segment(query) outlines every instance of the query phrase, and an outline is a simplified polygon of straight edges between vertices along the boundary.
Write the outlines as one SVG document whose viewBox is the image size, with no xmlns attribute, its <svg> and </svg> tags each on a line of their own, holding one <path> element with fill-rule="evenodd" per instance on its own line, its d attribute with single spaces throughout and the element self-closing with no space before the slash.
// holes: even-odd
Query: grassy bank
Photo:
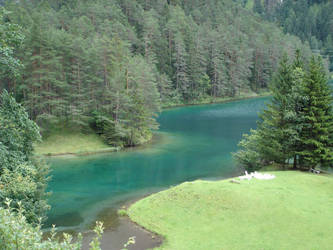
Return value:
<svg viewBox="0 0 333 250">
<path fill-rule="evenodd" d="M 50 155 L 55 156 L 55 155 L 78 154 L 86 154 L 102 152 L 108 152 L 117 150 L 117 148 L 111 147 L 104 143 L 101 137 L 93 133 L 85 134 L 80 133 L 76 132 L 66 131 L 60 131 L 54 133 L 47 137 L 43 139 L 42 143 L 36 145 L 35 150 L 36 155 Z"/>
<path fill-rule="evenodd" d="M 280 172 L 271 172 L 277 177 L 272 180 L 261 180 L 241 181 L 241 184 L 233 183 L 227 180 L 213 182 L 205 181 L 188 182 L 167 190 L 150 196 L 137 202 L 129 208 L 128 213 L 131 219 L 146 228 L 163 236 L 165 240 L 160 249 L 256 249 L 331 249 L 333 242 L 332 234 L 333 230 L 333 177 L 293 171 L 282 171 Z"/>
</svg>

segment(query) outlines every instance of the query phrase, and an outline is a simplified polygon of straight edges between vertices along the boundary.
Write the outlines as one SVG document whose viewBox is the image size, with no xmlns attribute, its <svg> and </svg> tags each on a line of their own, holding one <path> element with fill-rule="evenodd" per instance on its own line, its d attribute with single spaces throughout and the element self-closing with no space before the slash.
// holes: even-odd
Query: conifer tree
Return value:
<svg viewBox="0 0 333 250">
<path fill-rule="evenodd" d="M 259 116 L 260 118 L 257 130 L 252 130 L 250 135 L 244 135 L 244 139 L 238 145 L 242 148 L 234 155 L 238 162 L 245 165 L 247 169 L 252 170 L 259 169 L 261 165 L 271 162 L 275 162 L 284 165 L 288 159 L 292 156 L 292 152 L 289 151 L 291 145 L 290 142 L 290 137 L 291 131 L 289 127 L 287 112 L 289 103 L 288 95 L 291 88 L 292 80 L 292 71 L 286 54 L 282 59 L 278 70 L 274 77 L 271 89 L 273 93 L 273 97 L 271 103 L 267 105 L 267 108 Z M 248 156 L 252 154 L 252 158 Z"/>
<path fill-rule="evenodd" d="M 289 116 L 290 102 L 289 94 L 292 87 L 292 71 L 286 55 L 282 58 L 279 69 L 274 77 L 271 89 L 272 89 L 273 95 L 272 103 L 268 105 L 268 109 L 263 112 L 260 117 L 263 122 L 258 124 L 259 130 L 259 135 L 263 138 L 267 148 L 265 154 L 268 160 L 273 160 L 276 162 L 283 164 L 291 157 L 290 147 L 291 145 L 290 138 L 293 132 L 290 128 Z"/>
<path fill-rule="evenodd" d="M 333 125 L 332 121 L 333 117 L 332 108 L 332 93 L 330 88 L 327 83 L 328 81 L 320 58 L 317 59 L 313 57 L 310 62 L 309 69 L 304 80 L 305 85 L 304 88 L 304 93 L 307 98 L 306 106 L 304 108 L 302 112 L 305 124 L 301 132 L 300 137 L 301 146 L 299 151 L 302 161 L 301 163 L 308 168 L 315 168 L 318 164 L 325 165 L 330 164 L 333 158 L 333 152 L 331 146 L 331 141 L 333 130 Z"/>
<path fill-rule="evenodd" d="M 333 152 L 332 151 L 333 118 L 332 107 L 332 95 L 331 90 L 328 85 L 324 68 L 320 59 L 312 58 L 307 72 L 304 72 L 304 67 L 299 50 L 293 64 L 289 65 L 287 56 L 285 55 L 281 62 L 277 73 L 274 78 L 272 86 L 273 98 L 271 103 L 260 115 L 261 120 L 259 121 L 257 130 L 253 130 L 250 135 L 245 135 L 243 140 L 239 144 L 241 148 L 235 155 L 236 160 L 251 170 L 260 168 L 260 166 L 273 162 L 278 163 L 285 166 L 291 158 L 295 169 L 298 163 L 300 168 L 315 168 L 317 165 L 326 166 L 332 163 Z"/>
</svg>

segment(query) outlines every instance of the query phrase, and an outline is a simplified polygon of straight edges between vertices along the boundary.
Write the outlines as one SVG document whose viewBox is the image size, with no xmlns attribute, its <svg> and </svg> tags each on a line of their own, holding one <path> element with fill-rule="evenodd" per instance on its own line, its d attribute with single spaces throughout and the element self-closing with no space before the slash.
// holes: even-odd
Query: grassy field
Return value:
<svg viewBox="0 0 333 250">
<path fill-rule="evenodd" d="M 93 133 L 88 134 L 84 134 L 75 132 L 65 131 L 54 133 L 48 137 L 43 139 L 42 143 L 36 145 L 35 150 L 36 155 L 51 155 L 74 154 L 83 154 L 95 152 L 111 151 L 116 149 L 111 147 L 110 147 L 104 143 L 102 139 L 97 135 Z"/>
<path fill-rule="evenodd" d="M 285 250 L 290 249 L 294 250 L 299 249 L 332 249 L 333 243 L 333 177 L 294 171 L 283 171 L 279 172 L 270 172 L 277 176 L 272 180 L 259 180 L 241 181 L 241 184 L 233 183 L 227 180 L 213 182 L 203 181 L 187 182 L 173 188 L 152 195 L 137 202 L 128 209 L 128 213 L 131 219 L 151 231 L 158 233 L 165 238 L 160 249 L 179 249 L 184 250 L 189 249 L 193 250 L 200 249 L 208 250 L 219 249 L 281 249 Z"/>
</svg>

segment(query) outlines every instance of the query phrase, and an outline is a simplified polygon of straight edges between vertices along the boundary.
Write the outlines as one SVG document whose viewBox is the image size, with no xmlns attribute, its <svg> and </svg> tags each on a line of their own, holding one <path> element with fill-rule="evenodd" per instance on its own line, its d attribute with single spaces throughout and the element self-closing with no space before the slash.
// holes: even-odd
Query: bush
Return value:
<svg viewBox="0 0 333 250">
<path fill-rule="evenodd" d="M 63 241 L 57 241 L 55 238 L 55 228 L 52 229 L 51 237 L 44 241 L 42 240 L 43 236 L 40 225 L 34 226 L 28 223 L 19 204 L 19 208 L 15 210 L 9 207 L 11 202 L 7 199 L 6 201 L 8 208 L 0 208 L 0 249 L 5 250 L 19 249 L 30 250 L 77 250 L 81 250 L 81 244 L 82 236 L 79 234 L 79 241 L 72 243 L 72 237 L 68 234 L 63 234 Z M 103 226 L 101 222 L 97 222 L 94 230 L 97 234 L 97 235 L 90 245 L 92 250 L 100 250 L 99 243 L 103 230 Z"/>
<path fill-rule="evenodd" d="M 127 216 L 127 211 L 124 209 L 119 209 L 117 212 L 119 216 L 123 216 L 121 217 Z"/>
<path fill-rule="evenodd" d="M 47 195 L 45 191 L 47 183 L 49 168 L 45 163 L 37 161 L 33 156 L 33 145 L 41 140 L 39 129 L 36 123 L 29 119 L 29 117 L 23 106 L 17 103 L 13 97 L 4 90 L 0 96 L 0 187 L 0 206 L 6 207 L 5 201 L 7 197 L 12 200 L 12 206 L 16 208 L 19 201 L 24 210 L 24 215 L 29 223 L 37 224 L 40 217 L 44 218 L 46 212 L 49 208 L 46 201 Z"/>
<path fill-rule="evenodd" d="M 237 162 L 244 166 L 246 170 L 251 172 L 254 171 L 259 170 L 262 166 L 260 154 L 258 150 L 258 140 L 257 131 L 255 130 L 251 130 L 251 134 L 250 135 L 246 134 L 242 136 L 245 137 L 240 141 L 239 145 L 240 149 L 238 152 L 233 155 Z"/>
</svg>

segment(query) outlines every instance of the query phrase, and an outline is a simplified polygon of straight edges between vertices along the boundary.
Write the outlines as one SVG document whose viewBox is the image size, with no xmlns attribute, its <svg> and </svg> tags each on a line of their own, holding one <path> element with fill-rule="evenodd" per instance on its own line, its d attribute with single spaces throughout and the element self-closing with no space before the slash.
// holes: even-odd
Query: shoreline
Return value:
<svg viewBox="0 0 333 250">
<path fill-rule="evenodd" d="M 154 143 L 154 138 L 158 132 L 154 132 L 152 138 L 143 144 L 132 147 L 121 148 L 117 147 L 106 147 L 105 149 L 101 149 L 89 151 L 77 152 L 54 153 L 38 154 L 35 155 L 38 157 L 56 158 L 65 157 L 75 157 L 92 155 L 124 151 L 135 148 L 139 148 L 143 146 L 150 145 L 148 144 Z M 162 111 L 177 108 L 193 106 L 207 105 L 216 104 L 220 104 L 232 102 L 236 101 L 252 99 L 266 97 L 271 95 L 270 92 L 265 92 L 261 94 L 235 97 L 230 98 L 218 99 L 215 101 L 197 103 L 179 104 L 162 107 Z"/>
<path fill-rule="evenodd" d="M 114 239 L 120 234 L 125 238 L 135 232 L 136 234 L 136 243 L 129 249 L 142 249 L 143 243 L 150 248 L 159 248 L 164 244 L 166 239 L 165 235 L 160 234 L 140 224 L 136 221 L 130 216 L 129 209 L 138 202 L 142 200 L 146 199 L 161 192 L 166 192 L 172 188 L 176 188 L 185 182 L 177 184 L 178 185 L 150 193 L 144 195 L 127 201 L 120 205 L 117 211 L 118 217 L 120 224 L 116 229 L 112 226 L 106 226 L 103 234 L 103 238 L 101 242 L 102 249 L 104 249 L 103 246 L 111 246 L 113 247 L 109 249 L 117 249 L 115 246 L 112 246 L 112 242 L 114 243 Z M 197 181 L 212 182 L 218 182 L 223 181 L 228 183 L 239 176 L 237 173 L 234 177 L 223 178 L 214 180 L 204 180 L 200 179 L 184 183 L 193 183 Z M 92 237 L 91 231 L 84 233 L 84 241 L 83 250 L 88 250 L 88 244 L 90 237 Z M 263 170 L 262 172 L 282 172 L 293 171 L 289 169 L 278 169 Z M 124 231 L 125 227 L 128 231 Z M 328 176 L 325 173 L 324 176 Z"/>
<path fill-rule="evenodd" d="M 135 238 L 135 243 L 128 246 L 128 249 L 153 249 L 157 248 L 161 246 L 164 240 L 164 238 L 159 235 L 152 232 L 146 229 L 138 224 L 134 222 L 127 216 L 124 216 L 118 219 L 119 224 L 117 228 L 107 227 L 104 231 L 100 243 L 101 249 L 105 249 L 114 250 L 123 249 L 124 244 L 128 241 L 128 239 L 134 236 Z M 88 250 L 91 241 L 95 235 L 93 231 L 83 232 L 82 250 Z"/>
<path fill-rule="evenodd" d="M 70 152 L 62 153 L 51 153 L 35 155 L 38 157 L 51 157 L 49 158 L 58 157 L 68 157 L 85 156 L 90 155 L 107 153 L 116 152 L 120 151 L 122 149 L 114 148 L 113 148 L 109 147 L 111 148 L 102 149 L 94 151 L 79 152 L 75 153 Z"/>
<path fill-rule="evenodd" d="M 213 99 L 209 101 L 205 101 L 196 103 L 190 103 L 178 104 L 166 106 L 162 106 L 162 111 L 171 109 L 176 108 L 192 106 L 208 105 L 213 104 L 221 104 L 226 103 L 243 100 L 259 98 L 271 96 L 271 92 L 264 92 L 260 94 L 254 93 L 254 95 L 247 95 L 234 97 L 218 98 L 215 99 L 216 101 Z"/>
<path fill-rule="evenodd" d="M 75 152 L 55 153 L 41 154 L 37 154 L 34 156 L 41 157 L 51 158 L 72 157 L 87 156 L 91 155 L 104 154 L 116 152 L 125 152 L 127 151 L 139 149 L 147 146 L 155 144 L 159 142 L 162 136 L 161 137 L 161 132 L 157 131 L 152 133 L 152 137 L 144 143 L 136 146 L 130 147 L 123 147 L 125 148 L 117 147 L 112 147 L 106 148 L 90 151 L 85 151 L 74 153 Z"/>
</svg>

